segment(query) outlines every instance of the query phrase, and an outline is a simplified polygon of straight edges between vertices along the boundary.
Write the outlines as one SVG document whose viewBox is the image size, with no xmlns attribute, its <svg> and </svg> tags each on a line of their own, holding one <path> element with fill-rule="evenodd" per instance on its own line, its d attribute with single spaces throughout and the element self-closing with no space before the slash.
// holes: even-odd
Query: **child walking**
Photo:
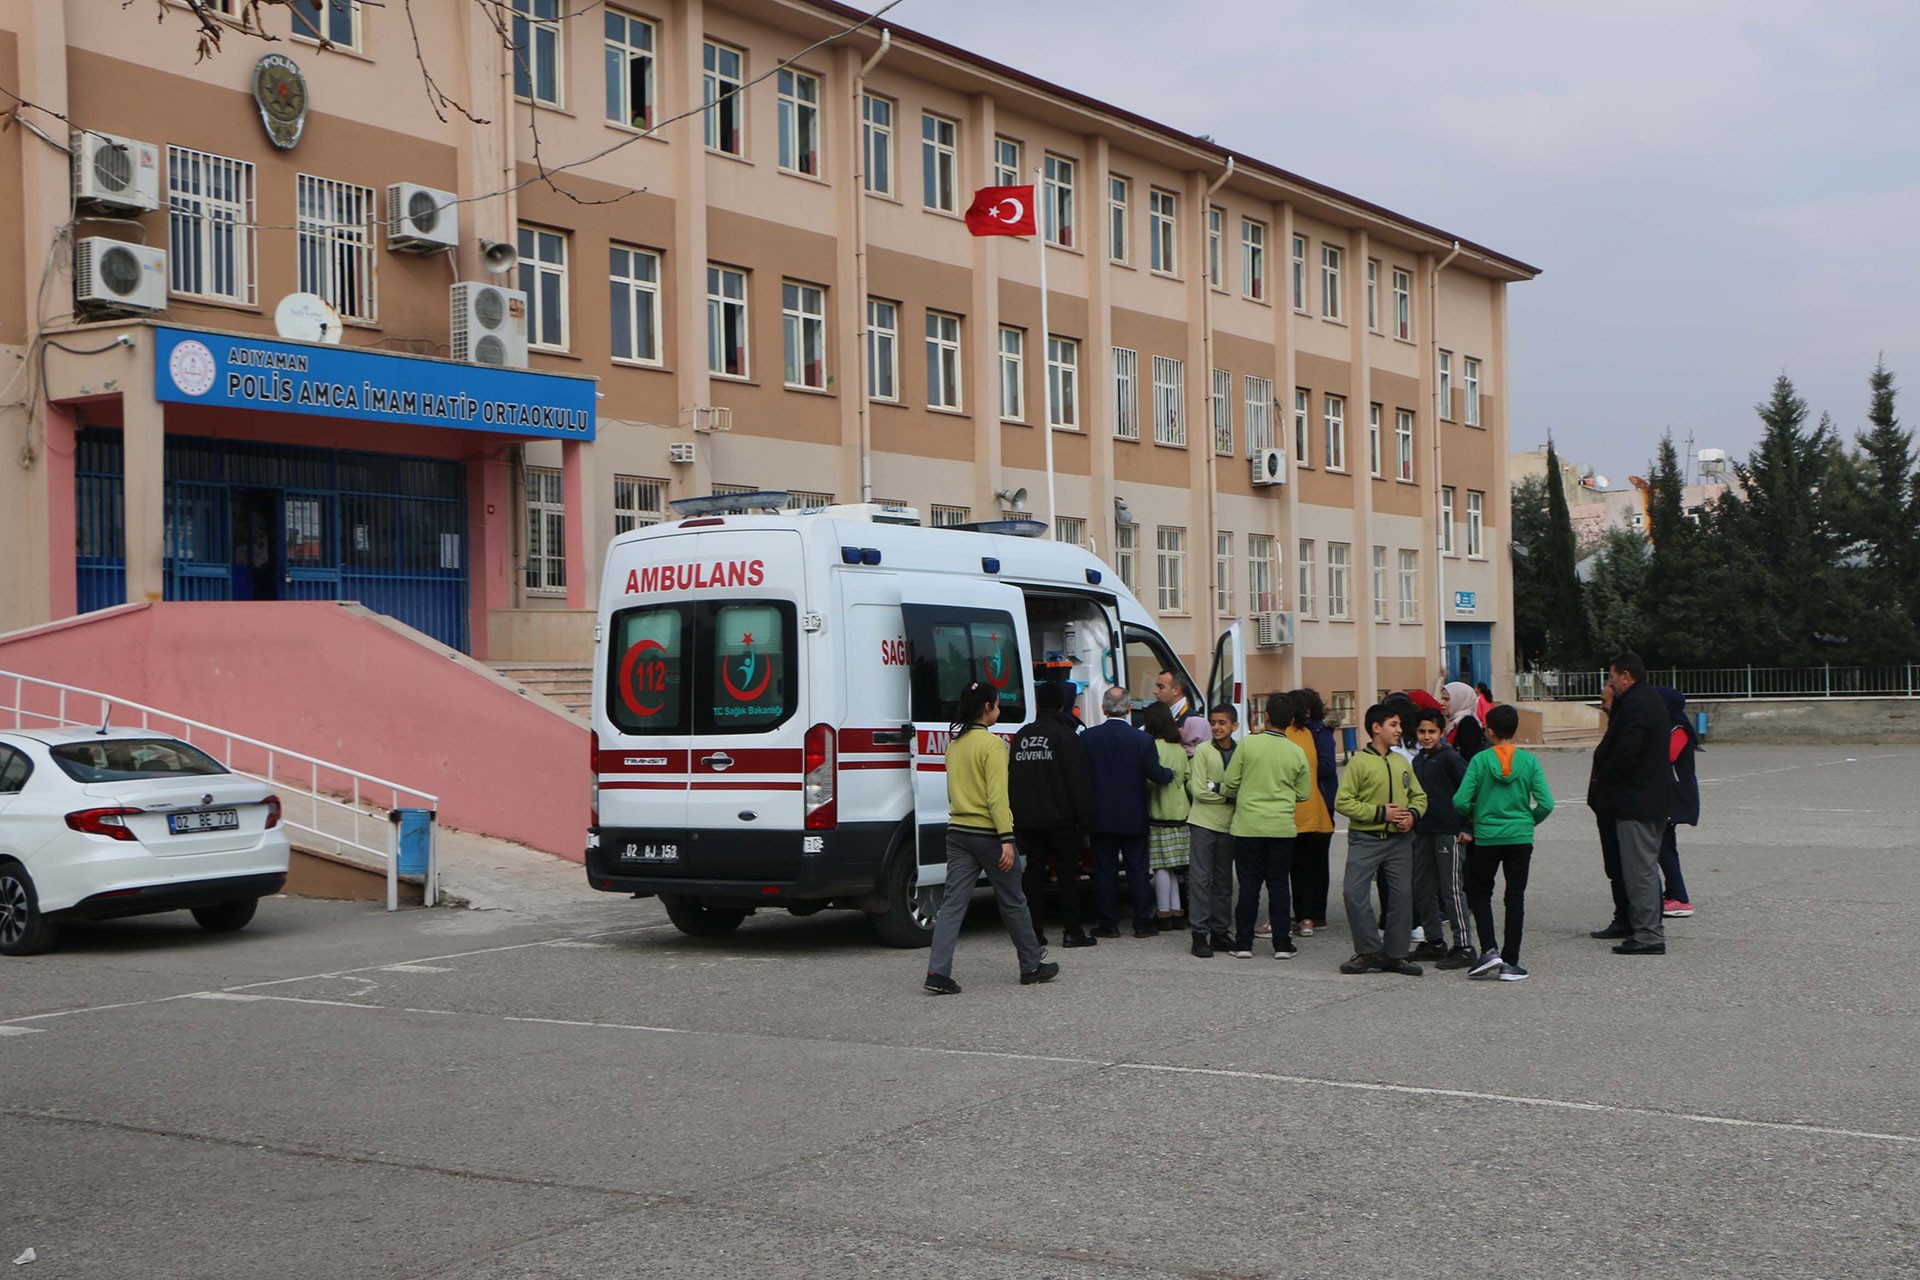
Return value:
<svg viewBox="0 0 1920 1280">
<path fill-rule="evenodd" d="M 1470 979 L 1520 981 L 1531 975 L 1519 962 L 1524 922 L 1524 903 L 1536 826 L 1551 814 L 1555 802 L 1536 758 L 1511 743 L 1518 730 L 1518 710 L 1504 703 L 1488 712 L 1487 731 L 1490 745 L 1471 760 L 1454 798 L 1454 807 L 1470 828 L 1459 837 L 1469 843 L 1464 860 L 1468 899 L 1479 933 L 1481 956 L 1468 970 Z M 1491 899 L 1496 870 L 1505 875 L 1505 946 L 1497 949 Z"/>
<path fill-rule="evenodd" d="M 1159 763 L 1173 774 L 1171 781 L 1151 786 L 1149 797 L 1149 861 L 1153 871 L 1158 919 L 1164 929 L 1182 915 L 1178 874 L 1188 866 L 1190 855 L 1188 821 L 1191 805 L 1188 788 L 1191 763 L 1170 709 L 1162 702 L 1151 703 L 1143 715 L 1142 728 L 1154 741 Z"/>
</svg>

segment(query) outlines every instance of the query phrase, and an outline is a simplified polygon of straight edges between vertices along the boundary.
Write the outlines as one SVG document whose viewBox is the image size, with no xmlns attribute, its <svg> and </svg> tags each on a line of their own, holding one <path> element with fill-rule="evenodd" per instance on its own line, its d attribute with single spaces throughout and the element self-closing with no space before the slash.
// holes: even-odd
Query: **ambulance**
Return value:
<svg viewBox="0 0 1920 1280">
<path fill-rule="evenodd" d="M 923 528 L 912 509 L 863 504 L 767 515 L 786 495 L 766 492 L 676 503 L 687 516 L 616 537 L 605 560 L 593 658 L 592 815 L 584 861 L 592 888 L 661 900 L 673 924 L 689 936 L 724 936 L 758 910 L 806 915 L 833 907 L 866 912 L 883 942 L 904 948 L 928 945 L 946 872 L 944 754 L 959 691 L 976 678 L 1000 691 L 999 732 L 1009 737 L 1030 718 L 1036 680 L 1070 680 L 1082 724 L 1100 722 L 1102 694 L 1119 684 L 1143 707 L 1161 670 L 1174 672 L 1193 706 L 1230 701 L 1246 710 L 1245 649 L 1237 620 L 1219 638 L 1205 695 L 1118 574 L 1083 548 L 1038 538 L 1039 522 L 997 522 L 961 528 Z"/>
</svg>

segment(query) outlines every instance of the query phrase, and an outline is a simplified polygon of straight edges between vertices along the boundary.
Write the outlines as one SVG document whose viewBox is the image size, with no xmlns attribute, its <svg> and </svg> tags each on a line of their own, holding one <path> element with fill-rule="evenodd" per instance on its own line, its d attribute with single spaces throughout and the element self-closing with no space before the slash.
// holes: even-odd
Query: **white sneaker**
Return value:
<svg viewBox="0 0 1920 1280">
<path fill-rule="evenodd" d="M 1040 949 L 1040 962 L 1044 964 L 1051 961 L 1051 954 L 1050 947 L 1043 945 Z"/>
<path fill-rule="evenodd" d="M 1415 925 L 1411 932 L 1411 942 L 1418 945 L 1426 940 L 1423 926 Z"/>
</svg>

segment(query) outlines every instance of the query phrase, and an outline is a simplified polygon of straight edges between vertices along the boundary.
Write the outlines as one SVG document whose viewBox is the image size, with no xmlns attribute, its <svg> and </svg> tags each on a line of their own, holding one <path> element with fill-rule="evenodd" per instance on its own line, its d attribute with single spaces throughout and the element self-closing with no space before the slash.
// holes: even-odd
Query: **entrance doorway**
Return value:
<svg viewBox="0 0 1920 1280">
<path fill-rule="evenodd" d="M 282 548 L 279 537 L 280 519 L 280 495 L 270 490 L 236 487 L 229 491 L 232 538 L 231 599 L 238 601 L 268 601 L 280 599 Z"/>
</svg>

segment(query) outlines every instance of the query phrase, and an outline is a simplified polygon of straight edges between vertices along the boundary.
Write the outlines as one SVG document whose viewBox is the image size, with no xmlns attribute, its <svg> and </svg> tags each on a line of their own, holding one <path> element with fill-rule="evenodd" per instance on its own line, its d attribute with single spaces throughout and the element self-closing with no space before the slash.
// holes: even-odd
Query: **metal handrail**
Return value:
<svg viewBox="0 0 1920 1280">
<path fill-rule="evenodd" d="M 1920 694 L 1920 662 L 1903 664 L 1782 667 L 1738 667 L 1649 670 L 1648 682 L 1672 687 L 1695 699 L 1841 698 L 1913 698 Z M 1604 669 L 1536 670 L 1516 673 L 1517 695 L 1523 700 L 1595 700 L 1608 675 Z"/>
<path fill-rule="evenodd" d="M 313 837 L 317 844 L 331 844 L 336 855 L 350 849 L 386 865 L 388 911 L 398 910 L 398 825 L 391 811 L 414 807 L 437 813 L 438 796 L 341 765 L 113 695 L 12 672 L 0 671 L 0 684 L 12 681 L 11 701 L 0 701 L 0 717 L 11 713 L 13 730 L 24 729 L 28 720 L 54 727 L 85 727 L 109 721 L 115 708 L 138 715 L 141 732 L 165 731 L 205 750 L 207 744 L 195 740 L 195 732 L 224 739 L 224 750 L 218 753 L 225 768 L 305 800 L 305 822 L 282 797 L 282 824 Z M 437 902 L 439 875 L 433 828 L 430 822 L 422 901 L 430 906 Z M 234 762 L 235 745 L 264 754 L 265 771 L 238 767 Z M 87 720 L 69 713 L 69 696 L 93 703 L 95 714 Z M 28 688 L 49 691 L 52 709 L 29 707 Z M 306 785 L 281 773 L 282 764 L 306 770 Z M 377 820 L 386 832 L 376 837 L 362 827 Z M 384 813 L 371 806 L 385 793 Z M 332 829 L 322 822 L 325 815 L 337 819 Z M 331 785 L 322 788 L 323 774 Z"/>
</svg>

